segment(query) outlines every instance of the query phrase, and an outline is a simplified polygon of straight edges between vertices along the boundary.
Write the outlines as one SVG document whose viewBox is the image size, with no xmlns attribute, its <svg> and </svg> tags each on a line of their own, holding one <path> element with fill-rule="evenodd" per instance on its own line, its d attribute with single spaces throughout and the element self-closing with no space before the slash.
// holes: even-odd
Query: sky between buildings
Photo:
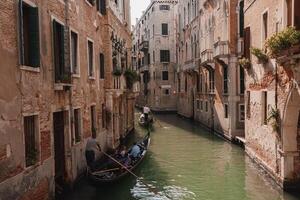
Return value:
<svg viewBox="0 0 300 200">
<path fill-rule="evenodd" d="M 140 18 L 141 16 L 143 11 L 147 8 L 150 3 L 151 0 L 130 0 L 131 2 L 131 21 L 132 25 L 135 25 L 136 23 L 136 18 Z"/>
</svg>

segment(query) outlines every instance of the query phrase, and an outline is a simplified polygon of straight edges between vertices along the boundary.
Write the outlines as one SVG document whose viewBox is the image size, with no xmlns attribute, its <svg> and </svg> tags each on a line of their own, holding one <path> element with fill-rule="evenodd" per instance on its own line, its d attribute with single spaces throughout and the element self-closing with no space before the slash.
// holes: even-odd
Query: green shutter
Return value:
<svg viewBox="0 0 300 200">
<path fill-rule="evenodd" d="M 21 0 L 19 0 L 19 52 L 20 50 L 19 54 L 20 64 L 23 65 L 24 65 L 24 47 L 23 30 L 23 1 Z"/>
<path fill-rule="evenodd" d="M 59 40 L 60 44 L 59 42 L 60 56 L 59 54 L 60 58 L 60 64 L 59 68 L 60 66 L 59 72 L 60 70 L 60 76 L 61 80 L 65 77 L 63 77 L 65 73 L 66 72 L 67 72 L 65 65 L 65 52 L 64 37 L 65 39 L 64 34 L 65 34 L 64 31 L 64 26 L 60 25 L 59 24 L 60 30 L 60 38 Z"/>
<path fill-rule="evenodd" d="M 40 65 L 40 52 L 39 33 L 39 21 L 38 8 L 36 7 L 30 7 L 29 18 L 30 23 L 29 24 L 29 62 L 30 66 L 35 67 L 39 67 Z"/>
</svg>

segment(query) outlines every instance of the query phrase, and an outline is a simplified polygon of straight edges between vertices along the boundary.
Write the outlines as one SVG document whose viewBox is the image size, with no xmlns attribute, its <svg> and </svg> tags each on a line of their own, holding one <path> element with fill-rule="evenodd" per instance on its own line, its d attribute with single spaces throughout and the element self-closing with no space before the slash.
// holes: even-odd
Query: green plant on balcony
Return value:
<svg viewBox="0 0 300 200">
<path fill-rule="evenodd" d="M 67 74 L 63 74 L 61 78 L 61 82 L 64 83 L 69 83 L 70 81 L 70 76 Z"/>
<path fill-rule="evenodd" d="M 113 72 L 112 72 L 114 76 L 118 77 L 122 75 L 122 71 L 121 68 L 117 67 L 115 68 L 114 68 Z"/>
<path fill-rule="evenodd" d="M 300 53 L 300 31 L 298 31 L 293 27 L 288 27 L 282 31 L 273 35 L 266 41 L 265 46 L 268 50 L 268 52 L 271 58 L 275 58 L 276 59 L 283 56 L 287 56 L 292 55 L 296 53 Z"/>
<path fill-rule="evenodd" d="M 128 89 L 132 89 L 134 83 L 138 81 L 139 81 L 139 76 L 136 71 L 135 71 L 131 69 L 126 69 L 124 73 L 125 78 L 126 80 L 126 84 Z"/>
<path fill-rule="evenodd" d="M 260 49 L 258 48 L 252 47 L 251 49 L 250 47 L 251 54 L 252 54 L 256 57 L 257 57 L 259 65 L 260 63 L 264 64 L 268 63 L 269 59 L 267 55 Z"/>
<path fill-rule="evenodd" d="M 271 108 L 271 109 L 268 115 L 267 122 L 270 123 L 273 129 L 273 131 L 278 133 L 280 128 L 280 113 L 279 109 L 275 108 Z"/>
<path fill-rule="evenodd" d="M 249 68 L 250 70 L 251 64 L 251 63 L 249 59 L 244 57 L 238 60 L 239 65 L 243 67 L 243 68 L 248 70 Z"/>
</svg>

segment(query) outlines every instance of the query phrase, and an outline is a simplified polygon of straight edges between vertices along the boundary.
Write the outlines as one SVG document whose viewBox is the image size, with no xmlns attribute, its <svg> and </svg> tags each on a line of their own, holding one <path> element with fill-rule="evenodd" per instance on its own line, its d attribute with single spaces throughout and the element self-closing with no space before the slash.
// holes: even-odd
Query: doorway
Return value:
<svg viewBox="0 0 300 200">
<path fill-rule="evenodd" d="M 65 146 L 64 129 L 65 127 L 64 112 L 57 112 L 53 114 L 53 122 L 54 142 L 54 148 L 55 174 L 55 183 L 56 193 L 61 191 L 65 183 L 64 177 L 65 171 Z"/>
</svg>

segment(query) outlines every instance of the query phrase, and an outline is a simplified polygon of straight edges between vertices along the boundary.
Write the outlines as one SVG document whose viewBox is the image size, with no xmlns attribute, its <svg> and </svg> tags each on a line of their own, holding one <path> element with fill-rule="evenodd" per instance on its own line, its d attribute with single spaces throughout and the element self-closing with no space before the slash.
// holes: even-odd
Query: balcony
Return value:
<svg viewBox="0 0 300 200">
<path fill-rule="evenodd" d="M 139 70 L 140 70 L 140 72 L 150 71 L 149 70 L 149 65 L 142 65 Z"/>
<path fill-rule="evenodd" d="M 149 47 L 149 41 L 142 41 L 140 45 L 139 44 L 139 49 L 144 52 L 148 51 Z"/>
<path fill-rule="evenodd" d="M 216 58 L 223 58 L 228 56 L 229 54 L 229 42 L 227 41 L 219 41 L 214 44 L 214 48 L 213 57 Z"/>
<path fill-rule="evenodd" d="M 215 63 L 213 61 L 213 53 L 212 49 L 207 49 L 201 52 L 201 62 L 202 60 L 201 64 L 205 65 L 207 64 L 211 64 Z"/>
<path fill-rule="evenodd" d="M 190 61 L 186 61 L 183 66 L 183 68 L 182 66 L 183 71 L 194 70 L 197 66 L 196 67 L 196 62 L 193 60 L 188 60 Z"/>
</svg>

